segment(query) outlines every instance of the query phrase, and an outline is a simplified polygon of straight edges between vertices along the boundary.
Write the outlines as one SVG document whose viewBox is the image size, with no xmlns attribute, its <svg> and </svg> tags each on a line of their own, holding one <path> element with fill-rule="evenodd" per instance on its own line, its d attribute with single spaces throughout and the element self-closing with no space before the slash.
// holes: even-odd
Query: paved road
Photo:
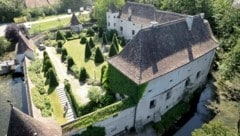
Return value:
<svg viewBox="0 0 240 136">
<path fill-rule="evenodd" d="M 29 22 L 25 22 L 28 24 L 32 24 L 30 25 L 35 24 L 46 22 L 60 19 L 67 18 L 73 16 L 70 14 L 66 14 L 68 15 L 61 15 L 54 17 L 46 19 L 35 21 Z M 8 24 L 9 26 L 10 23 L 7 24 L 3 24 L 1 25 L 0 23 L 0 37 L 5 35 L 5 30 Z M 89 14 L 89 11 L 85 11 L 80 14 Z M 79 15 L 79 12 L 77 12 L 76 15 Z"/>
</svg>

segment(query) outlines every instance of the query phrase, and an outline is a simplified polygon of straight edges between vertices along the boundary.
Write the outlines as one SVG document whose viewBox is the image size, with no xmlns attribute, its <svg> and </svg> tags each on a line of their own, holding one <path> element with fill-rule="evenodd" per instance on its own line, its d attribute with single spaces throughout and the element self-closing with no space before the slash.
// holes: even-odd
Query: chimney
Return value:
<svg viewBox="0 0 240 136">
<path fill-rule="evenodd" d="M 201 18 L 204 19 L 205 13 L 200 13 Z"/>
<path fill-rule="evenodd" d="M 132 10 L 130 6 L 128 9 L 128 21 L 131 21 L 132 14 Z"/>
<path fill-rule="evenodd" d="M 195 17 L 189 15 L 186 19 L 187 27 L 188 25 L 188 30 L 191 31 L 193 22 L 193 18 Z"/>
</svg>

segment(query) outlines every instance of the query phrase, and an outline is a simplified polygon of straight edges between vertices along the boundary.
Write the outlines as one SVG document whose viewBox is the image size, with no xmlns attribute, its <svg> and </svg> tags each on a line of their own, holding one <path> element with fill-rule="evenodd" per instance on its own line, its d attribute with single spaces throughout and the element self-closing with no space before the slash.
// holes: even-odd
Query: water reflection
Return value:
<svg viewBox="0 0 240 136">
<path fill-rule="evenodd" d="M 21 110 L 26 113 L 27 113 L 27 104 L 25 91 L 25 87 L 23 82 L 21 78 L 16 78 L 15 80 L 11 80 L 13 79 L 9 77 L 0 77 L 0 135 L 3 136 L 7 133 L 9 119 L 10 111 L 10 107 L 8 103 L 5 101 L 9 100 L 12 101 L 13 105 Z"/>
</svg>

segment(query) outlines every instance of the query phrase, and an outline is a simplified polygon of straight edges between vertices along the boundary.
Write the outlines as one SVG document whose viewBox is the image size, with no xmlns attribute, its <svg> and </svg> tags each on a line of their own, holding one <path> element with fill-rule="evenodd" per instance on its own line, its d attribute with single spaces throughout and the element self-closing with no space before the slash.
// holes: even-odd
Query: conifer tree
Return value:
<svg viewBox="0 0 240 136">
<path fill-rule="evenodd" d="M 119 44 L 116 34 L 114 34 L 112 42 L 112 44 L 114 44 L 117 50 L 118 52 L 119 50 L 118 44 L 119 46 Z"/>
<path fill-rule="evenodd" d="M 98 46 L 96 50 L 94 62 L 96 63 L 100 63 L 104 62 L 104 58 L 102 53 L 100 49 L 99 48 Z"/>
<path fill-rule="evenodd" d="M 89 76 L 85 68 L 86 67 L 82 67 L 80 70 L 79 81 L 82 82 L 86 81 L 86 80 Z"/>
<path fill-rule="evenodd" d="M 65 42 L 65 38 L 62 33 L 63 32 L 57 31 L 56 37 L 56 41 L 60 40 L 64 40 Z"/>
<path fill-rule="evenodd" d="M 105 45 L 107 44 L 107 37 L 105 32 L 103 35 L 103 40 L 102 44 Z"/>
<path fill-rule="evenodd" d="M 117 54 L 118 52 L 114 44 L 112 44 L 110 48 L 109 55 L 109 57 L 111 57 Z"/>
<path fill-rule="evenodd" d="M 54 68 L 50 68 L 48 71 L 48 75 L 49 85 L 51 87 L 55 87 L 59 85 L 57 84 L 59 84 L 55 73 L 53 69 Z"/>
<path fill-rule="evenodd" d="M 86 42 L 85 51 L 85 59 L 89 59 L 91 56 L 91 50 L 90 46 L 88 42 Z"/>
<path fill-rule="evenodd" d="M 92 37 L 90 37 L 89 44 L 92 49 L 93 47 L 94 49 L 95 45 L 93 41 Z"/>
</svg>

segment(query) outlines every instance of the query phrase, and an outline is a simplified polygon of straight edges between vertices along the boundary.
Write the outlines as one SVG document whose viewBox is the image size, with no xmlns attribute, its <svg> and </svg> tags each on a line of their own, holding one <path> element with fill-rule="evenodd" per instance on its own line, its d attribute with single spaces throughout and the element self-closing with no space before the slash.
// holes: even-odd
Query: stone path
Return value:
<svg viewBox="0 0 240 136">
<path fill-rule="evenodd" d="M 59 97 L 59 99 L 63 108 L 64 107 L 66 106 L 66 102 L 68 106 L 66 107 L 68 107 L 67 110 L 65 117 L 67 120 L 67 122 L 73 121 L 76 117 L 75 112 L 74 114 L 73 109 L 68 99 L 64 89 L 64 84 L 60 84 L 56 89 L 57 93 Z"/>
</svg>

